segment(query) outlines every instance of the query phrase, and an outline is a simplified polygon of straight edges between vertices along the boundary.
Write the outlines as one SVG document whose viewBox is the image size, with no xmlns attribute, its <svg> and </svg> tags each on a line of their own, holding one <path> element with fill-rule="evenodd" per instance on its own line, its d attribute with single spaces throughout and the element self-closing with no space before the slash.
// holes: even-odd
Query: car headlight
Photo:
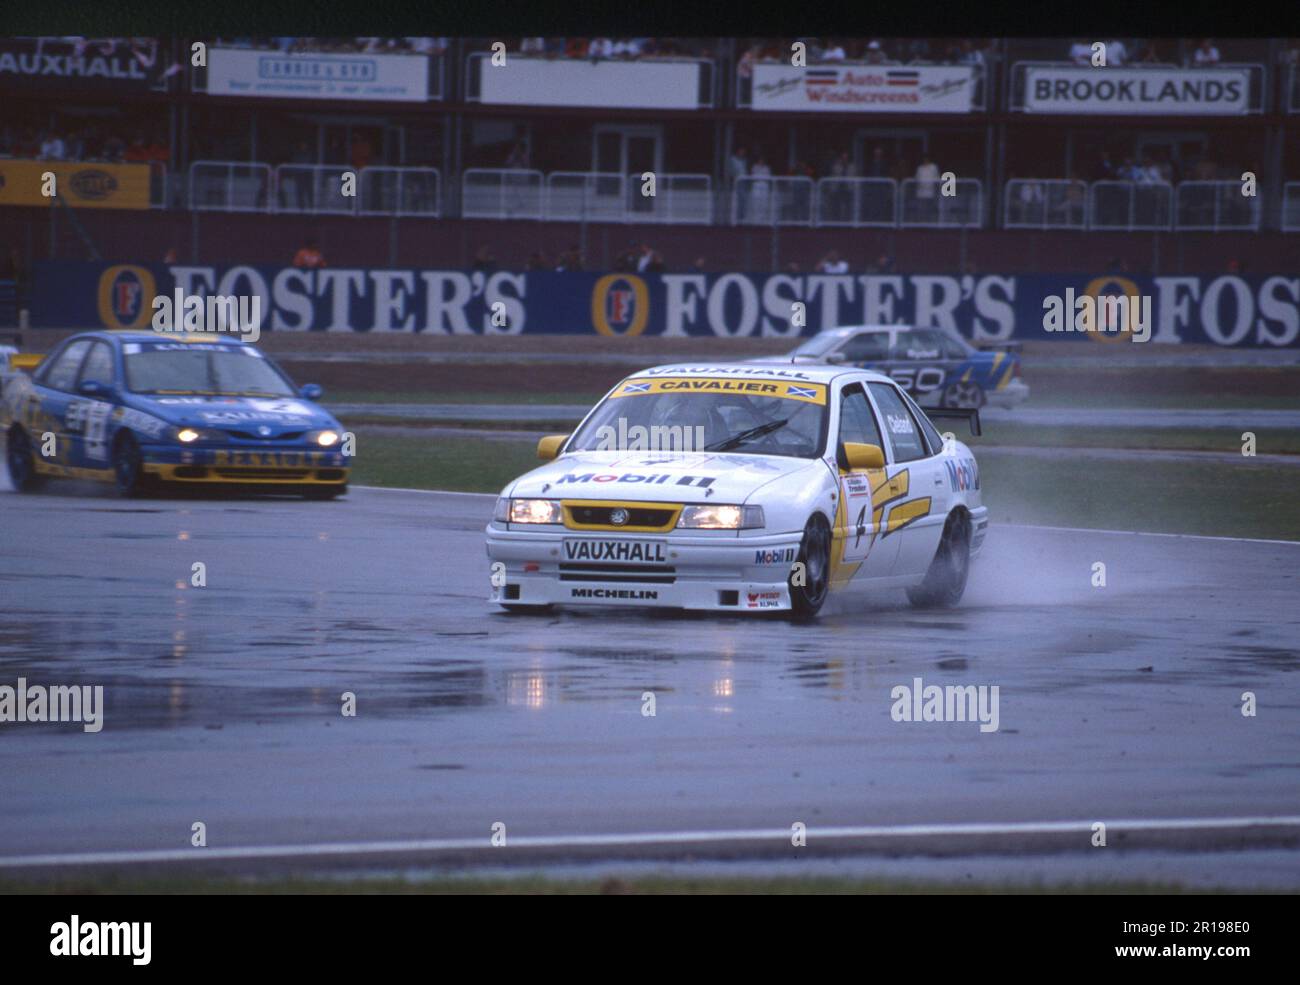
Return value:
<svg viewBox="0 0 1300 985">
<path fill-rule="evenodd" d="M 683 510 L 677 525 L 680 528 L 713 529 L 743 529 L 762 528 L 765 524 L 762 506 L 716 505 L 688 505 Z"/>
<path fill-rule="evenodd" d="M 540 499 L 510 499 L 509 504 L 509 522 L 514 523 L 543 524 L 561 524 L 563 517 L 560 501 Z"/>
<path fill-rule="evenodd" d="M 214 440 L 217 436 L 211 431 L 204 430 L 191 427 L 181 427 L 174 430 L 173 437 L 182 444 L 193 444 L 197 442 Z"/>
<path fill-rule="evenodd" d="M 307 436 L 310 443 L 314 443 L 322 447 L 331 447 L 339 442 L 340 436 L 338 432 L 331 429 L 327 429 L 312 432 Z"/>
</svg>

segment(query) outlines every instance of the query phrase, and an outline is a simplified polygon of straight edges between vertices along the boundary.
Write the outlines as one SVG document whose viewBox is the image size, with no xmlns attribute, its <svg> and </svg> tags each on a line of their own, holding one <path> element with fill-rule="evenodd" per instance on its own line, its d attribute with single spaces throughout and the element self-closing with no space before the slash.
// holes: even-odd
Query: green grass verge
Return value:
<svg viewBox="0 0 1300 985">
<path fill-rule="evenodd" d="M 1076 426 L 1041 426 L 1023 422 L 986 422 L 983 436 L 977 438 L 963 434 L 964 424 L 951 429 L 960 439 L 974 448 L 1008 445 L 1042 447 L 1073 447 L 1215 451 L 1240 454 L 1242 448 L 1241 429 L 1217 428 L 1143 428 Z M 1256 454 L 1300 454 L 1300 434 L 1293 429 L 1256 428 Z"/>
<path fill-rule="evenodd" d="M 411 488 L 423 488 L 473 492 L 498 492 L 511 480 L 538 465 L 535 442 L 473 438 L 430 438 L 415 430 L 412 437 L 369 434 L 363 430 L 358 432 L 356 463 L 350 481 L 355 484 Z"/>
<path fill-rule="evenodd" d="M 844 878 L 768 877 L 699 877 L 643 876 L 597 879 L 551 879 L 537 873 L 510 878 L 441 877 L 426 879 L 317 879 L 301 878 L 242 880 L 187 877 L 168 879 L 120 879 L 109 876 L 101 879 L 49 882 L 0 881 L 0 894 L 201 894 L 236 895 L 319 894 L 327 895 L 360 894 L 580 895 L 585 894 L 709 895 L 724 894 L 782 895 L 907 894 L 982 895 L 1008 893 L 1051 894 L 1165 894 L 1182 892 L 1178 885 L 1140 882 L 1108 883 L 1104 882 L 1051 885 L 1004 883 L 973 884 Z"/>
<path fill-rule="evenodd" d="M 984 496 L 994 522 L 1002 522 L 1228 536 L 1300 540 L 1300 498 L 1294 494 L 1299 473 L 1293 468 L 1254 464 L 1244 458 L 1241 465 L 1212 462 L 1152 461 L 1111 461 L 1087 457 L 1037 457 L 986 445 L 978 450 Z M 367 434 L 358 435 L 358 457 L 352 480 L 356 484 L 496 493 L 510 480 L 538 465 L 533 442 L 504 439 L 433 438 Z"/>
<path fill-rule="evenodd" d="M 983 496 L 993 523 L 1001 522 L 1257 538 L 1300 540 L 1300 498 L 1294 493 L 1300 472 L 1293 468 L 1250 464 L 1231 464 L 1171 461 L 1130 462 L 1081 457 L 1039 458 L 986 446 L 978 451 Z"/>
</svg>

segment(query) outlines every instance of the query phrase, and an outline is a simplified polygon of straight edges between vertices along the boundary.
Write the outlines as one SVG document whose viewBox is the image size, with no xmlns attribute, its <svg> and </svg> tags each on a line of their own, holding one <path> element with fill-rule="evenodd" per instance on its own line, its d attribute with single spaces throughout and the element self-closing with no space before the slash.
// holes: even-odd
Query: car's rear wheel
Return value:
<svg viewBox="0 0 1300 985">
<path fill-rule="evenodd" d="M 942 407 L 951 409 L 956 408 L 981 409 L 985 403 L 986 397 L 983 387 L 972 381 L 958 381 L 948 385 L 942 392 L 941 401 Z"/>
<path fill-rule="evenodd" d="M 970 524 L 966 513 L 958 511 L 949 516 L 939 546 L 922 583 L 906 590 L 911 605 L 922 608 L 941 608 L 956 606 L 963 595 L 968 580 L 970 561 Z"/>
<path fill-rule="evenodd" d="M 112 457 L 115 486 L 119 495 L 129 498 L 142 494 L 148 486 L 148 478 L 143 471 L 143 458 L 137 441 L 131 434 L 123 432 L 114 443 Z"/>
<path fill-rule="evenodd" d="M 792 569 L 788 584 L 788 588 L 791 601 L 791 614 L 794 619 L 804 621 L 814 619 L 824 603 L 829 591 L 831 537 L 829 525 L 821 514 L 814 514 L 806 525 L 796 562 Z"/>
<path fill-rule="evenodd" d="M 36 471 L 34 451 L 26 432 L 20 427 L 13 427 L 7 437 L 6 459 L 10 480 L 15 490 L 19 492 L 31 492 L 40 488 L 44 483 L 44 477 Z"/>
</svg>

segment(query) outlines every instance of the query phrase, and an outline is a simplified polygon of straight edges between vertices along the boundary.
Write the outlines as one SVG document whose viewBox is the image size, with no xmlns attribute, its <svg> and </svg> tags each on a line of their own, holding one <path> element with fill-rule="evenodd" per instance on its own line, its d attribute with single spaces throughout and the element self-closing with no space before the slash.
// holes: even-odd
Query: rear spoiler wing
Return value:
<svg viewBox="0 0 1300 985">
<path fill-rule="evenodd" d="M 939 418 L 964 419 L 968 422 L 972 436 L 982 436 L 982 427 L 978 408 L 934 408 L 926 410 L 926 415 L 933 419 Z"/>
<path fill-rule="evenodd" d="M 978 351 L 993 352 L 1004 352 L 1010 354 L 1019 355 L 1023 352 L 1023 341 L 1010 341 L 1006 342 L 993 342 L 974 345 Z"/>
</svg>

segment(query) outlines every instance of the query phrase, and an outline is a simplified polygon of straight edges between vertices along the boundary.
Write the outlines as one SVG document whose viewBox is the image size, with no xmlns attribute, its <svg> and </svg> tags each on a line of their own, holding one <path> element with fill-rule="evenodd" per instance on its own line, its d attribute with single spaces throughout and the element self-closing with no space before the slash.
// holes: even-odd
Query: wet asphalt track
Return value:
<svg viewBox="0 0 1300 985">
<path fill-rule="evenodd" d="M 1103 878 L 1155 876 L 1300 887 L 1300 825 L 1225 827 L 1213 818 L 1300 816 L 1299 545 L 995 526 L 962 607 L 942 614 L 913 612 L 898 594 L 840 596 L 813 627 L 766 619 L 578 609 L 547 617 L 510 617 L 485 602 L 488 568 L 481 537 L 492 497 L 357 489 L 337 503 L 163 498 L 124 502 L 93 486 L 57 484 L 35 497 L 0 493 L 0 684 L 104 684 L 107 724 L 94 736 L 73 725 L 0 724 L 0 876 L 45 871 L 14 866 L 23 857 L 108 852 L 119 867 L 161 851 L 221 872 L 359 864 L 391 870 L 436 864 L 561 865 L 575 859 L 718 857 L 768 858 L 788 875 L 801 857 L 864 851 L 901 876 L 908 864 L 885 854 L 980 854 L 981 878 L 1013 877 L 1042 852 L 1068 852 L 1072 882 L 1089 872 L 1088 823 L 1111 821 L 1110 850 L 1095 871 Z M 889 690 L 918 676 L 927 684 L 998 684 L 1001 731 L 983 735 L 973 723 L 893 723 Z M 285 862 L 232 849 L 325 844 L 339 847 Z M 593 843 L 593 837 L 694 832 L 683 844 Z M 798 820 L 810 827 L 804 856 L 777 835 Z M 1163 852 L 1153 869 L 1119 851 L 1121 844 Z M 193 821 L 207 824 L 210 857 L 188 845 Z M 1120 819 L 1198 822 L 1120 832 Z M 356 692 L 358 718 L 339 716 L 341 692 Z M 507 848 L 487 847 L 492 823 L 507 825 Z M 1239 714 L 1242 691 L 1257 693 L 1258 717 Z M 207 588 L 188 587 L 194 561 L 207 565 Z M 1107 563 L 1108 588 L 1090 586 L 1091 565 Z M 656 693 L 657 716 L 642 717 L 643 692 Z M 1238 847 L 1268 864 L 1242 865 Z M 1025 822 L 1079 822 L 1039 830 Z"/>
</svg>

